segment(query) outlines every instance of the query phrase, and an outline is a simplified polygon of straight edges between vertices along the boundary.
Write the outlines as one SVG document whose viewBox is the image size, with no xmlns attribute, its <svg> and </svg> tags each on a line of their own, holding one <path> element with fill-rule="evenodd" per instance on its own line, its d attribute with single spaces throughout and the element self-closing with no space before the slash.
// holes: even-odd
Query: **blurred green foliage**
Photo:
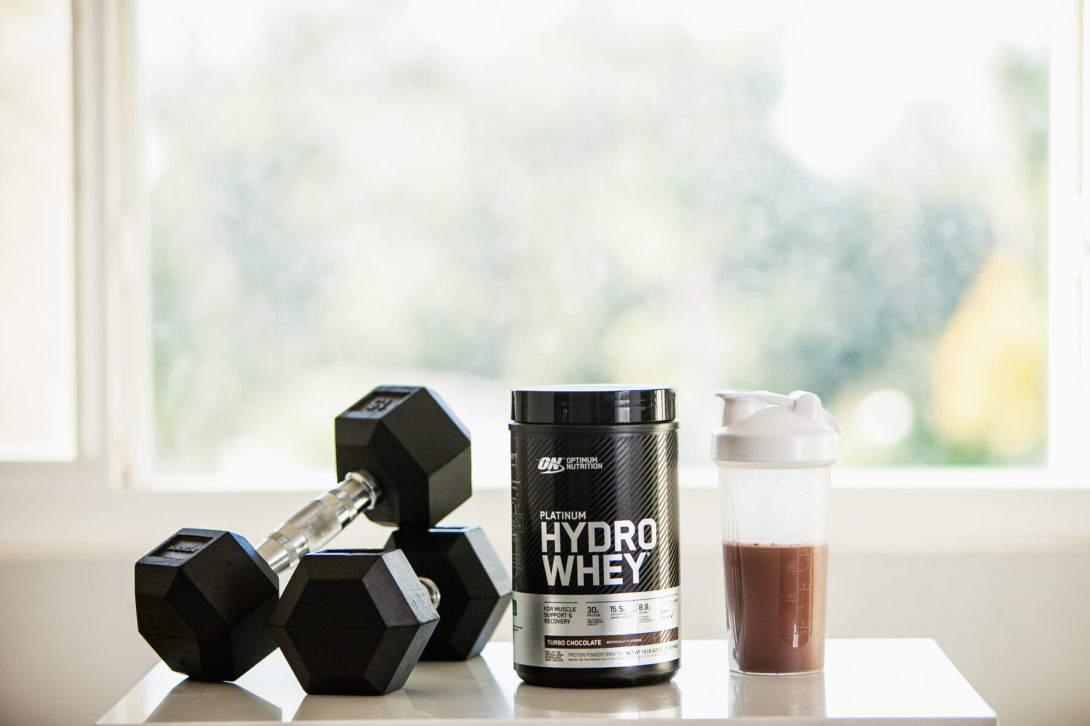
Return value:
<svg viewBox="0 0 1090 726">
<path fill-rule="evenodd" d="M 1043 431 L 1019 454 L 953 443 L 930 408 L 933 348 L 988 258 L 998 249 L 1013 250 L 1043 285 L 1047 204 L 1048 58 L 1044 49 L 1001 45 L 982 87 L 994 102 L 967 123 L 956 110 L 925 100 L 909 103 L 888 136 L 840 177 L 816 172 L 783 145 L 775 126 L 784 90 L 783 38 L 769 30 L 736 33 L 727 43 L 703 40 L 676 23 L 636 23 L 596 2 L 475 53 L 443 46 L 413 32 L 409 4 L 392 2 L 302 6 L 272 3 L 225 61 L 201 51 L 206 28 L 170 3 L 144 3 L 141 12 L 173 25 L 171 61 L 157 64 L 155 43 L 146 43 L 143 89 L 154 163 L 149 183 L 154 302 L 155 405 L 158 461 L 168 471 L 216 469 L 230 443 L 266 437 L 305 465 L 328 462 L 327 417 L 363 391 L 349 389 L 379 371 L 446 371 L 507 386 L 525 383 L 642 380 L 674 382 L 695 399 L 720 388 L 812 389 L 845 414 L 872 389 L 893 387 L 910 397 L 917 413 L 910 432 L 898 444 L 875 449 L 848 437 L 847 460 L 869 464 L 983 464 L 1042 461 Z M 702 463 L 707 453 L 702 433 L 685 445 L 685 460 Z M 994 142 L 976 143 L 982 121 Z"/>
</svg>

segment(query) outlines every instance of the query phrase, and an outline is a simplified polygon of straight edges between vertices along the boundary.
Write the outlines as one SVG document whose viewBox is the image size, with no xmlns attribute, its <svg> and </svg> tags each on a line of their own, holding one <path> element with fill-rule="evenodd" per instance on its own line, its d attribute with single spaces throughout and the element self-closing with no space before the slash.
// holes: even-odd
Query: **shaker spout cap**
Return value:
<svg viewBox="0 0 1090 726">
<path fill-rule="evenodd" d="M 798 390 L 786 395 L 757 390 L 753 391 L 723 391 L 715 393 L 723 402 L 722 426 L 712 434 L 712 459 L 718 463 L 769 466 L 783 465 L 791 467 L 831 465 L 839 456 L 839 440 L 840 424 L 823 406 L 818 396 L 810 392 Z"/>
</svg>

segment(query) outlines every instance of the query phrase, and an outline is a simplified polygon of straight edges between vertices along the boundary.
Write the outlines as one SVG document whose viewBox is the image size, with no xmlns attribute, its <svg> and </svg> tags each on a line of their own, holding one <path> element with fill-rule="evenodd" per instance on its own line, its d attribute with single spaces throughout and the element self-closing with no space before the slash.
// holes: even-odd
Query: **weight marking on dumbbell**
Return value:
<svg viewBox="0 0 1090 726">
<path fill-rule="evenodd" d="M 166 546 L 155 552 L 153 556 L 160 557 L 178 559 L 186 559 L 191 555 L 209 542 L 212 538 L 191 535 L 187 536 L 177 536 L 169 542 Z"/>
<path fill-rule="evenodd" d="M 372 391 L 369 395 L 359 401 L 345 413 L 353 412 L 364 416 L 385 415 L 391 409 L 397 406 L 404 400 L 412 397 L 420 389 L 393 387 L 382 387 L 381 390 Z"/>
</svg>

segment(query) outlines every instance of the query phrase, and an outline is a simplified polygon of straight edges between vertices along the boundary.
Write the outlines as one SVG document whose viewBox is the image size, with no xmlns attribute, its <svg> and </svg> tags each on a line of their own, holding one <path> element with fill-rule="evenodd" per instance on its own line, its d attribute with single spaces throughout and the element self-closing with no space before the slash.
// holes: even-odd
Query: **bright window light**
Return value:
<svg viewBox="0 0 1090 726">
<path fill-rule="evenodd" d="M 73 232 L 72 71 L 70 7 L 64 0 L 30 0 L 0 4 L 0 312 L 0 461 L 72 461 L 76 456 L 76 388 L 75 281 Z"/>
<path fill-rule="evenodd" d="M 1037 466 L 1047 464 L 1050 52 L 1055 16 L 1039 3 L 970 1 L 897 3 L 565 2 L 518 6 L 483 2 L 231 2 L 158 0 L 139 3 L 139 61 L 153 306 L 155 469 L 160 474 L 221 475 L 243 486 L 332 471 L 332 417 L 378 383 L 433 385 L 472 428 L 477 482 L 507 483 L 509 390 L 518 385 L 613 381 L 678 385 L 684 466 L 706 466 L 718 388 L 811 389 L 846 423 L 843 464 L 862 466 Z"/>
</svg>

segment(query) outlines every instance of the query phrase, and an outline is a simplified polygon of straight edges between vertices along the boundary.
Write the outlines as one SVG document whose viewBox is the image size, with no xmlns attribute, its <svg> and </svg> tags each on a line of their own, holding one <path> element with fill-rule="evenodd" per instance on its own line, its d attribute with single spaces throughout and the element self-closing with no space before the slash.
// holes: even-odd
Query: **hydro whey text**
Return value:
<svg viewBox="0 0 1090 726">
<path fill-rule="evenodd" d="M 525 388 L 513 391 L 511 434 L 513 565 L 513 631 L 515 671 L 526 682 L 544 686 L 585 687 L 644 685 L 670 680 L 679 667 L 679 579 L 676 390 L 667 387 L 584 385 Z"/>
</svg>

